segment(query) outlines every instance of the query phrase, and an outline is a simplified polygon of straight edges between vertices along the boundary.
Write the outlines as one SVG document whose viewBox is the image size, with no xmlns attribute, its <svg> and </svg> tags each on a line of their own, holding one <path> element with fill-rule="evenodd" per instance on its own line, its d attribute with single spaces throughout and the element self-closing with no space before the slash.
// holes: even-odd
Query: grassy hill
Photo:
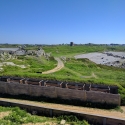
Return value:
<svg viewBox="0 0 125 125">
<path fill-rule="evenodd" d="M 72 46 L 72 47 L 68 45 L 62 45 L 58 46 L 45 46 L 41 47 L 48 53 L 51 52 L 51 57 L 49 61 L 48 61 L 43 57 L 40 58 L 36 57 L 27 57 L 19 56 L 18 59 L 13 60 L 9 60 L 17 64 L 22 64 L 27 66 L 27 68 L 23 69 L 19 67 L 15 66 L 4 66 L 4 71 L 0 73 L 2 74 L 0 75 L 4 75 L 18 76 L 25 77 L 42 78 L 49 79 L 53 79 L 65 81 L 69 81 L 85 83 L 98 84 L 117 85 L 119 88 L 119 93 L 121 94 L 122 100 L 122 104 L 124 104 L 125 106 L 125 69 L 95 64 L 87 59 L 74 59 L 74 55 L 84 53 L 94 52 L 113 51 L 125 51 L 125 47 L 123 46 L 104 46 L 90 45 Z M 64 63 L 65 67 L 59 71 L 54 73 L 48 74 L 40 74 L 36 72 L 41 72 L 52 69 L 52 68 L 56 67 L 57 63 L 53 58 L 54 57 L 63 57 L 61 56 L 66 57 L 66 61 L 64 61 Z M 37 47 L 28 46 L 26 49 L 32 49 L 32 48 L 36 49 Z"/>
</svg>

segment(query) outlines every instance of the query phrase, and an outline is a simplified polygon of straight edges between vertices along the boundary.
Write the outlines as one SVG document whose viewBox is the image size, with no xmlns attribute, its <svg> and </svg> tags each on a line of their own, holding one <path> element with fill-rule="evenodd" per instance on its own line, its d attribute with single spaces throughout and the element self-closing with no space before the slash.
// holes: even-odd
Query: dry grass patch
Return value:
<svg viewBox="0 0 125 125">
<path fill-rule="evenodd" d="M 4 112 L 0 112 L 0 119 L 4 118 L 4 117 L 9 115 L 11 112 L 12 111 L 8 111 Z"/>
<path fill-rule="evenodd" d="M 124 115 L 125 113 L 125 106 L 121 106 L 121 110 L 122 108 Z"/>
</svg>

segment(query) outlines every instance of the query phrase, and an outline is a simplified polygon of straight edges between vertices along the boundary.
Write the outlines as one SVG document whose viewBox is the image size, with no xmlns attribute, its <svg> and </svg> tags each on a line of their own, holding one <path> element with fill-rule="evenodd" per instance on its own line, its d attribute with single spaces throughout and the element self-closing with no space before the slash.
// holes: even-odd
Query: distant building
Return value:
<svg viewBox="0 0 125 125">
<path fill-rule="evenodd" d="M 70 46 L 74 46 L 74 43 L 72 42 L 70 42 Z"/>
</svg>

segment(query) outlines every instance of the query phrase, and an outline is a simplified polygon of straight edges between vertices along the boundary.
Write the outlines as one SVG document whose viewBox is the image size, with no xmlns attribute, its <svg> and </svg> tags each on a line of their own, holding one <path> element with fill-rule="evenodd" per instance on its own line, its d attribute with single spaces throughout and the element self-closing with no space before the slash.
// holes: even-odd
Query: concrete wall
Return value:
<svg viewBox="0 0 125 125">
<path fill-rule="evenodd" d="M 22 102 L 20 103 L 19 101 L 18 103 L 14 102 L 11 100 L 8 101 L 4 99 L 5 100 L 0 100 L 0 105 L 3 106 L 10 106 L 8 107 L 12 106 L 10 107 L 15 106 L 17 106 L 21 108 L 26 110 L 27 111 L 31 113 L 36 112 L 37 115 L 43 115 L 53 117 L 53 116 L 68 115 L 73 115 L 78 117 L 78 118 L 83 120 L 83 119 L 87 120 L 90 124 L 97 125 L 125 125 L 125 119 L 118 119 L 114 117 L 115 118 L 111 117 L 106 117 L 99 115 L 94 115 L 83 113 L 76 111 L 75 112 L 63 109 L 61 110 L 54 108 L 54 109 L 50 107 L 49 108 L 33 105 L 29 103 L 30 104 L 25 104 Z"/>
<path fill-rule="evenodd" d="M 120 105 L 121 99 L 119 94 L 113 94 L 100 92 L 94 91 L 86 91 L 86 97 L 87 101 L 96 102 L 100 102 L 105 103 L 103 102 L 111 103 L 115 104 Z"/>
<path fill-rule="evenodd" d="M 52 87 L 40 86 L 24 84 L 16 83 L 9 83 L 0 81 L 0 93 L 5 93 L 9 94 L 14 95 L 24 94 L 32 96 L 43 96 L 52 98 L 56 98 L 58 97 L 64 99 L 74 99 L 84 101 L 99 102 L 103 103 L 104 102 L 113 104 L 120 105 L 120 100 L 121 102 L 120 95 L 118 94 L 113 94 L 100 92 L 94 91 L 86 91 L 71 89 L 56 87 Z"/>
</svg>

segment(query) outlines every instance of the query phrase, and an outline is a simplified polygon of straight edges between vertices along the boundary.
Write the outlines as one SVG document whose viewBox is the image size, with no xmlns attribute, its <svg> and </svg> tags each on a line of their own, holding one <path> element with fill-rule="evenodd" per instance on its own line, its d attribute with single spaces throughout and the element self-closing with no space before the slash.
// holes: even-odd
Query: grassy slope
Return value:
<svg viewBox="0 0 125 125">
<path fill-rule="evenodd" d="M 109 50 L 114 51 L 125 51 L 125 47 L 119 46 L 114 47 L 108 46 L 87 46 L 89 45 L 83 46 L 85 45 L 79 46 L 75 46 L 71 47 L 67 45 L 63 45 L 65 46 L 45 46 L 42 48 L 46 51 L 44 52 L 51 52 L 53 57 L 54 56 L 58 57 L 63 56 L 70 58 L 65 63 L 65 67 L 61 70 L 57 72 L 50 74 L 46 75 L 34 73 L 37 71 L 44 71 L 52 68 L 55 66 L 55 62 L 52 60 L 49 62 L 48 63 L 45 59 L 41 59 L 39 60 L 35 58 L 34 60 L 27 58 L 29 59 L 23 58 L 25 59 L 22 59 L 24 64 L 29 64 L 32 66 L 29 68 L 25 69 L 25 70 L 20 68 L 14 67 L 13 68 L 8 66 L 4 69 L 6 70 L 0 75 L 12 75 L 19 76 L 32 77 L 41 78 L 54 79 L 68 81 L 84 82 L 89 83 L 108 84 L 116 85 L 119 87 L 119 91 L 122 97 L 122 101 L 125 105 L 125 79 L 124 75 L 125 73 L 125 69 L 122 69 L 111 67 L 106 66 L 98 65 L 86 59 L 82 59 L 76 60 L 72 58 L 74 55 L 82 53 L 97 52 L 101 52 Z M 17 60 L 14 62 L 17 63 L 21 63 L 19 62 L 20 61 L 16 62 Z M 28 48 L 32 49 L 32 47 L 28 47 Z M 17 69 L 16 70 L 16 71 L 13 70 Z"/>
<path fill-rule="evenodd" d="M 77 60 L 73 59 L 66 61 L 65 66 L 62 70 L 52 74 L 51 74 L 47 76 L 52 78 L 55 77 L 55 79 L 59 79 L 79 82 L 96 83 L 100 84 L 117 85 L 119 88 L 119 93 L 121 94 L 122 98 L 122 103 L 124 103 L 125 105 L 125 79 L 124 75 L 125 73 L 125 69 L 121 69 L 113 67 L 98 65 L 86 59 Z M 45 49 L 44 47 L 45 51 L 53 52 L 51 53 L 55 56 L 63 56 L 72 58 L 75 55 L 81 53 L 99 52 L 108 51 L 125 51 L 125 47 L 119 46 L 86 46 L 82 45 L 84 46 L 72 46 L 74 47 L 66 46 L 46 46 Z M 93 75 L 94 73 L 94 77 Z"/>
<path fill-rule="evenodd" d="M 52 56 L 48 62 L 44 57 L 36 57 L 32 56 L 26 57 L 23 56 L 21 57 L 21 56 L 17 58 L 19 59 L 8 60 L 11 62 L 13 62 L 18 65 L 24 65 L 27 67 L 25 68 L 24 69 L 16 66 L 10 66 L 10 65 L 2 67 L 4 68 L 4 72 L 2 72 L 3 74 L 14 75 L 18 75 L 22 76 L 20 75 L 24 76 L 23 74 L 35 75 L 37 71 L 38 72 L 41 72 L 49 70 L 53 68 L 57 65 L 57 63 L 53 58 Z"/>
</svg>

